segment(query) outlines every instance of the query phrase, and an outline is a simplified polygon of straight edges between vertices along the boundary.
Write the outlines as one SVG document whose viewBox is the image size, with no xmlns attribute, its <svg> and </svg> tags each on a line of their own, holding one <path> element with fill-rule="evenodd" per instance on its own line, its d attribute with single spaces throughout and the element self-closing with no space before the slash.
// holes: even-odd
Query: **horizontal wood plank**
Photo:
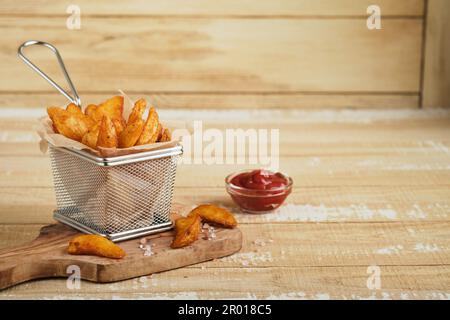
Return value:
<svg viewBox="0 0 450 320">
<path fill-rule="evenodd" d="M 17 18 L 2 16 L 0 20 L 3 49 L 0 53 L 0 58 L 3 74 L 0 80 L 0 93 L 15 91 L 37 92 L 49 90 L 48 84 L 36 75 L 31 74 L 25 65 L 18 60 L 16 50 L 20 43 L 31 38 L 46 40 L 58 47 L 75 84 L 80 91 L 93 90 L 105 92 L 117 89 L 130 90 L 136 92 L 220 92 L 311 92 L 315 93 L 326 92 L 339 94 L 343 92 L 417 94 L 419 90 L 422 24 L 421 20 L 397 19 L 384 21 L 382 30 L 368 31 L 365 19 L 318 20 L 310 19 L 291 20 L 281 19 L 232 19 L 156 18 L 152 19 L 140 18 L 125 20 L 117 18 L 87 18 L 81 30 L 74 31 L 66 30 L 64 18 Z M 57 64 L 53 56 L 44 48 L 35 48 L 28 55 L 59 82 L 63 83 Z"/>
<path fill-rule="evenodd" d="M 255 16 L 269 16 L 280 15 L 289 17 L 294 16 L 365 16 L 367 7 L 373 3 L 368 0 L 342 0 L 338 1 L 332 0 L 313 1 L 309 0 L 284 0 L 280 1 L 266 0 L 248 0 L 244 2 L 237 0 L 220 0 L 216 1 L 198 0 L 190 1 L 188 6 L 184 0 L 154 1 L 135 0 L 124 3 L 119 2 L 113 5 L 108 1 L 104 0 L 96 1 L 78 0 L 77 5 L 81 8 L 82 15 L 89 16 L 93 15 L 97 16 L 158 15 L 192 15 L 201 16 L 206 15 Z M 72 3 L 68 1 L 60 1 L 56 4 L 41 0 L 39 1 L 26 0 L 19 3 L 8 0 L 1 3 L 0 14 L 17 15 L 66 15 L 66 8 Z M 383 16 L 423 16 L 424 0 L 378 0 L 377 3 L 382 9 Z"/>
<path fill-rule="evenodd" d="M 240 252 L 228 257 L 217 259 L 208 263 L 208 267 L 218 268 L 231 267 L 302 267 L 365 266 L 373 264 L 381 266 L 398 265 L 434 265 L 439 266 L 450 265 L 450 240 L 447 235 L 450 222 L 385 222 L 383 223 L 355 223 L 313 224 L 309 223 L 297 224 L 246 224 L 240 226 L 243 236 L 243 246 Z M 29 238 L 31 233 L 38 232 L 39 228 L 35 225 L 0 225 L 2 232 L 2 241 L 6 244 L 13 242 L 19 243 L 20 237 Z M 24 234 L 18 238 L 17 234 Z"/>
<path fill-rule="evenodd" d="M 403 153 L 416 152 L 446 152 L 445 144 L 450 142 L 450 112 L 446 110 L 371 110 L 363 111 L 341 110 L 304 111 L 294 110 L 216 110 L 184 109 L 180 110 L 161 107 L 158 111 L 160 115 L 161 121 L 175 124 L 174 128 L 186 128 L 192 134 L 195 121 L 201 121 L 203 129 L 213 128 L 223 131 L 227 129 L 280 129 L 280 148 L 294 144 L 299 148 L 286 149 L 286 155 L 292 154 L 301 155 L 326 155 L 341 154 L 352 151 L 358 153 L 399 152 Z M 45 108 L 7 108 L 0 111 L 0 143 L 23 143 L 22 148 L 33 148 L 32 143 L 36 143 L 40 140 L 36 132 L 38 128 L 38 123 L 37 119 L 45 115 Z M 23 150 L 11 153 L 1 152 L 13 155 L 20 154 Z"/>
<path fill-rule="evenodd" d="M 417 156 L 412 159 L 408 156 L 393 156 L 388 159 L 375 156 L 368 160 L 363 160 L 359 157 L 322 157 L 319 165 L 311 164 L 311 158 L 285 158 L 281 160 L 280 169 L 293 177 L 294 181 L 301 181 L 300 186 L 401 186 L 409 185 L 414 186 L 431 186 L 435 185 L 448 186 L 450 182 L 449 155 L 434 156 L 432 160 L 427 156 Z M 48 187 L 52 186 L 52 180 L 50 168 L 50 160 L 42 157 L 12 157 L 6 156 L 0 158 L 0 186 L 5 187 Z M 192 164 L 182 164 L 178 166 L 176 187 L 194 187 L 198 185 L 216 187 L 223 185 L 223 179 L 230 173 L 240 169 L 253 168 L 258 165 L 253 164 L 237 165 L 216 165 Z"/>
<path fill-rule="evenodd" d="M 353 108 L 358 109 L 416 109 L 419 105 L 419 93 L 402 94 L 381 93 L 377 94 L 363 93 L 306 93 L 232 93 L 187 93 L 147 92 L 143 91 L 132 95 L 147 96 L 149 101 L 161 108 L 184 109 L 188 108 L 197 109 L 292 109 L 300 108 L 306 110 L 337 109 Z M 0 95 L 0 108 L 12 107 L 41 108 L 52 105 L 66 105 L 68 100 L 57 92 L 25 92 L 21 91 L 11 92 L 2 91 Z M 83 103 L 88 103 L 101 101 L 118 93 L 113 91 L 101 93 L 79 91 Z"/>
<path fill-rule="evenodd" d="M 214 203 L 227 207 L 235 213 L 240 223 L 284 223 L 307 222 L 352 222 L 397 221 L 448 221 L 450 217 L 450 190 L 439 186 L 401 186 L 385 187 L 367 186 L 363 187 L 357 186 L 311 187 L 301 186 L 295 189 L 289 197 L 285 206 L 281 207 L 277 213 L 265 215 L 252 215 L 242 214 L 225 191 L 224 187 L 198 187 L 189 187 L 175 188 L 174 195 L 174 210 L 179 210 L 181 204 L 190 208 L 202 203 Z M 52 223 L 52 214 L 56 204 L 53 187 L 0 187 L 0 223 L 9 224 Z"/>
<path fill-rule="evenodd" d="M 197 268 L 185 268 L 111 284 L 95 284 L 83 281 L 80 290 L 68 290 L 65 279 L 44 280 L 26 283 L 0 292 L 0 298 L 5 299 L 166 299 L 325 299 L 411 299 L 444 300 L 449 299 L 449 268 L 445 266 L 391 266 L 381 267 L 382 284 L 380 290 L 370 290 L 367 286 L 368 276 L 367 267 L 340 267 L 322 268 L 309 267 L 231 268 L 220 268 L 208 269 L 205 264 L 205 269 Z M 251 278 L 251 287 L 248 285 Z"/>
</svg>

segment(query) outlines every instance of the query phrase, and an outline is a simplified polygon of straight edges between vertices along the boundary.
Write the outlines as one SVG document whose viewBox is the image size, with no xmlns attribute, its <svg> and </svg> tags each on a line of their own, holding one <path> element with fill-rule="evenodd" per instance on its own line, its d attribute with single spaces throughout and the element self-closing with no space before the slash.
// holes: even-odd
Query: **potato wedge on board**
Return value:
<svg viewBox="0 0 450 320">
<path fill-rule="evenodd" d="M 151 107 L 143 130 L 142 133 L 137 142 L 136 145 L 141 145 L 148 144 L 156 142 L 158 135 L 158 128 L 159 122 L 158 115 L 154 107 Z"/>
<path fill-rule="evenodd" d="M 193 215 L 186 217 L 177 219 L 175 222 L 175 237 L 171 245 L 171 248 L 179 248 L 184 247 L 192 243 L 198 239 L 201 229 L 201 218 L 197 215 Z"/>
<path fill-rule="evenodd" d="M 135 102 L 134 106 L 128 118 L 127 124 L 129 124 L 133 123 L 138 119 L 142 119 L 142 117 L 145 111 L 147 103 L 146 104 L 146 100 L 141 98 Z"/>
<path fill-rule="evenodd" d="M 84 135 L 81 142 L 86 145 L 96 150 L 98 138 L 99 135 L 100 123 L 98 123 L 89 128 L 88 132 Z"/>
<path fill-rule="evenodd" d="M 111 241 L 101 236 L 97 235 L 90 235 L 86 234 L 77 236 L 70 240 L 67 252 L 73 255 L 92 255 L 99 256 L 116 259 L 120 259 L 125 257 L 126 253 L 122 248 L 115 244 Z"/>
<path fill-rule="evenodd" d="M 118 139 L 113 121 L 108 117 L 104 116 L 100 124 L 98 138 L 96 147 L 110 148 L 114 148 L 118 146 Z"/>
<path fill-rule="evenodd" d="M 119 137 L 119 144 L 118 144 L 120 148 L 126 148 L 134 146 L 141 135 L 142 132 L 145 124 L 143 120 L 138 118 L 132 123 L 128 124 L 122 132 Z"/>
<path fill-rule="evenodd" d="M 204 221 L 222 226 L 228 228 L 233 228 L 237 226 L 237 222 L 235 218 L 227 209 L 223 208 L 214 205 L 208 204 L 204 204 L 206 205 L 201 205 L 195 208 L 190 212 L 188 216 L 193 216 L 197 215 Z"/>
<path fill-rule="evenodd" d="M 122 96 L 116 96 L 107 100 L 96 107 L 92 112 L 91 117 L 97 122 L 102 120 L 103 116 L 107 116 L 111 119 L 118 119 L 122 120 L 123 106 L 124 100 Z"/>
</svg>

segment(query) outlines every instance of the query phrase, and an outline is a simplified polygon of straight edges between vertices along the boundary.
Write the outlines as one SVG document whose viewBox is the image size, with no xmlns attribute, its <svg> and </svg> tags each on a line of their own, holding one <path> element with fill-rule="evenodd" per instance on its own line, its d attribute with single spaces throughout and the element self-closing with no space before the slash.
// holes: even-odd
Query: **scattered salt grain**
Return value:
<svg viewBox="0 0 450 320">
<path fill-rule="evenodd" d="M 211 227 L 207 224 L 209 223 L 204 223 L 202 227 L 203 229 L 207 229 Z"/>
<path fill-rule="evenodd" d="M 151 245 L 145 245 L 144 254 L 144 256 L 149 256 L 153 255 L 152 248 L 151 250 Z"/>
<path fill-rule="evenodd" d="M 207 236 L 207 240 L 212 240 L 216 238 L 216 234 L 215 229 L 214 227 L 209 227 L 207 232 L 208 238 Z"/>
<path fill-rule="evenodd" d="M 141 240 L 140 238 L 140 243 L 141 245 L 145 245 L 147 243 L 147 239 L 146 238 L 142 238 Z"/>
<path fill-rule="evenodd" d="M 260 246 L 265 246 L 266 244 L 266 242 L 262 239 L 257 239 L 253 241 L 253 244 Z"/>
<path fill-rule="evenodd" d="M 141 238 L 141 243 L 139 246 L 140 249 L 144 252 L 144 256 L 152 256 L 154 254 L 152 250 L 152 246 L 154 246 L 154 244 L 143 244 L 142 242 L 143 242 Z M 147 242 L 146 240 L 145 243 Z"/>
</svg>

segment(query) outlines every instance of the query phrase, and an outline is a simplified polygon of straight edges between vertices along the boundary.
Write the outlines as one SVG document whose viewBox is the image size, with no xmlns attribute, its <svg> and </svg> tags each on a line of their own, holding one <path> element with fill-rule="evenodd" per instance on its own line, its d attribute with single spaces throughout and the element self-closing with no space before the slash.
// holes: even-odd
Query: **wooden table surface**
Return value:
<svg viewBox="0 0 450 320">
<path fill-rule="evenodd" d="M 280 128 L 280 169 L 291 175 L 295 184 L 293 192 L 278 213 L 266 215 L 237 215 L 244 237 L 242 252 L 229 257 L 176 270 L 111 284 L 96 284 L 83 281 L 79 290 L 67 290 L 65 279 L 40 280 L 23 284 L 0 292 L 1 299 L 36 298 L 60 299 L 65 298 L 226 298 L 355 299 L 375 298 L 384 299 L 450 299 L 450 111 L 439 110 L 283 111 L 227 111 L 161 110 L 162 119 L 204 120 L 204 128 Z M 41 226 L 52 222 L 52 211 L 55 206 L 48 155 L 39 152 L 35 120 L 43 110 L 10 108 L 0 111 L 0 248 L 16 245 L 35 238 Z M 226 174 L 247 166 L 229 165 L 181 165 L 178 169 L 174 201 L 188 206 L 206 202 L 219 203 L 237 212 L 224 190 L 223 179 Z M 367 285 L 371 266 L 379 267 L 381 283 L 379 289 Z"/>
</svg>

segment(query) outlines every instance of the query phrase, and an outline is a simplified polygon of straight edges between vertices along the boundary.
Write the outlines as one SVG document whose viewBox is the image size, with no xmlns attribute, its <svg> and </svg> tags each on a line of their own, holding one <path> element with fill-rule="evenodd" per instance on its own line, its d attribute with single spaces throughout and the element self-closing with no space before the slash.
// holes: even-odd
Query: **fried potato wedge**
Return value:
<svg viewBox="0 0 450 320">
<path fill-rule="evenodd" d="M 175 222 L 175 237 L 171 245 L 171 248 L 179 248 L 184 247 L 189 245 L 198 239 L 201 229 L 201 218 L 197 215 L 192 215 L 187 217 L 177 219 Z"/>
<path fill-rule="evenodd" d="M 128 118 L 127 124 L 129 124 L 133 123 L 138 119 L 142 119 L 142 117 L 145 111 L 147 103 L 146 104 L 146 100 L 141 98 L 135 102 L 134 106 Z"/>
<path fill-rule="evenodd" d="M 99 135 L 100 123 L 98 123 L 89 128 L 88 132 L 84 135 L 81 142 L 86 145 L 96 150 L 98 137 Z"/>
<path fill-rule="evenodd" d="M 154 107 L 151 107 L 143 130 L 136 144 L 137 145 L 141 145 L 148 144 L 156 142 L 158 135 L 158 128 L 159 122 L 158 115 Z"/>
<path fill-rule="evenodd" d="M 154 142 L 158 142 L 159 140 L 162 136 L 163 128 L 161 123 L 158 123 L 157 131 L 156 135 L 155 140 Z"/>
<path fill-rule="evenodd" d="M 138 140 L 141 135 L 142 132 L 145 124 L 144 122 L 141 118 L 137 118 L 134 122 L 127 125 L 120 135 L 118 144 L 120 148 L 126 148 L 134 146 Z"/>
<path fill-rule="evenodd" d="M 158 133 L 157 142 L 160 142 L 164 131 L 165 130 L 162 124 L 159 121 L 158 127 L 159 125 L 158 131 L 159 131 Z"/>
<path fill-rule="evenodd" d="M 204 204 L 206 205 L 201 205 L 195 208 L 190 212 L 188 216 L 193 216 L 197 215 L 203 220 L 209 223 L 216 224 L 228 228 L 233 228 L 237 226 L 237 222 L 235 218 L 227 209 L 223 208 L 214 205 L 208 204 Z"/>
<path fill-rule="evenodd" d="M 122 119 L 123 107 L 124 100 L 122 96 L 116 96 L 107 100 L 96 107 L 92 112 L 91 117 L 97 122 L 102 120 L 103 116 L 107 116 L 111 119 Z"/>
<path fill-rule="evenodd" d="M 53 121 L 57 114 L 63 112 L 61 111 L 65 111 L 62 108 L 58 107 L 48 107 L 47 109 L 47 113 L 50 119 Z"/>
<path fill-rule="evenodd" d="M 59 107 L 48 107 L 47 109 L 47 113 L 52 122 L 52 126 L 53 130 L 55 133 L 59 133 L 59 132 L 55 124 L 55 120 L 56 114 L 60 112 L 62 109 Z"/>
<path fill-rule="evenodd" d="M 70 105 L 67 105 L 66 110 L 67 111 L 76 115 L 84 115 L 82 111 L 79 107 L 72 103 L 68 104 Z"/>
<path fill-rule="evenodd" d="M 60 133 L 68 138 L 78 141 L 81 141 L 83 136 L 85 135 L 89 128 L 93 125 L 93 121 L 81 113 L 82 114 L 70 112 L 61 108 L 55 107 L 47 107 L 47 112 L 53 123 L 54 128 L 56 133 Z"/>
<path fill-rule="evenodd" d="M 171 141 L 172 137 L 171 135 L 171 131 L 167 128 L 164 128 L 162 132 L 161 136 L 158 141 L 161 142 L 167 142 Z"/>
<path fill-rule="evenodd" d="M 114 148 L 118 146 L 118 139 L 115 127 L 113 122 L 109 117 L 105 116 L 104 116 L 100 124 L 98 137 L 96 147 L 110 148 Z"/>
<path fill-rule="evenodd" d="M 113 123 L 115 127 L 117 136 L 121 136 L 120 135 L 123 131 L 125 127 L 125 124 L 123 119 L 112 119 Z"/>
<path fill-rule="evenodd" d="M 109 240 L 101 236 L 97 235 L 79 235 L 70 240 L 67 251 L 69 254 L 76 255 L 92 255 L 110 258 L 116 259 L 120 259 L 125 257 L 126 255 L 125 251 L 120 247 Z"/>
<path fill-rule="evenodd" d="M 89 104 L 85 109 L 84 111 L 85 115 L 89 116 L 89 117 L 93 118 L 93 115 L 98 106 L 94 104 Z"/>
</svg>

